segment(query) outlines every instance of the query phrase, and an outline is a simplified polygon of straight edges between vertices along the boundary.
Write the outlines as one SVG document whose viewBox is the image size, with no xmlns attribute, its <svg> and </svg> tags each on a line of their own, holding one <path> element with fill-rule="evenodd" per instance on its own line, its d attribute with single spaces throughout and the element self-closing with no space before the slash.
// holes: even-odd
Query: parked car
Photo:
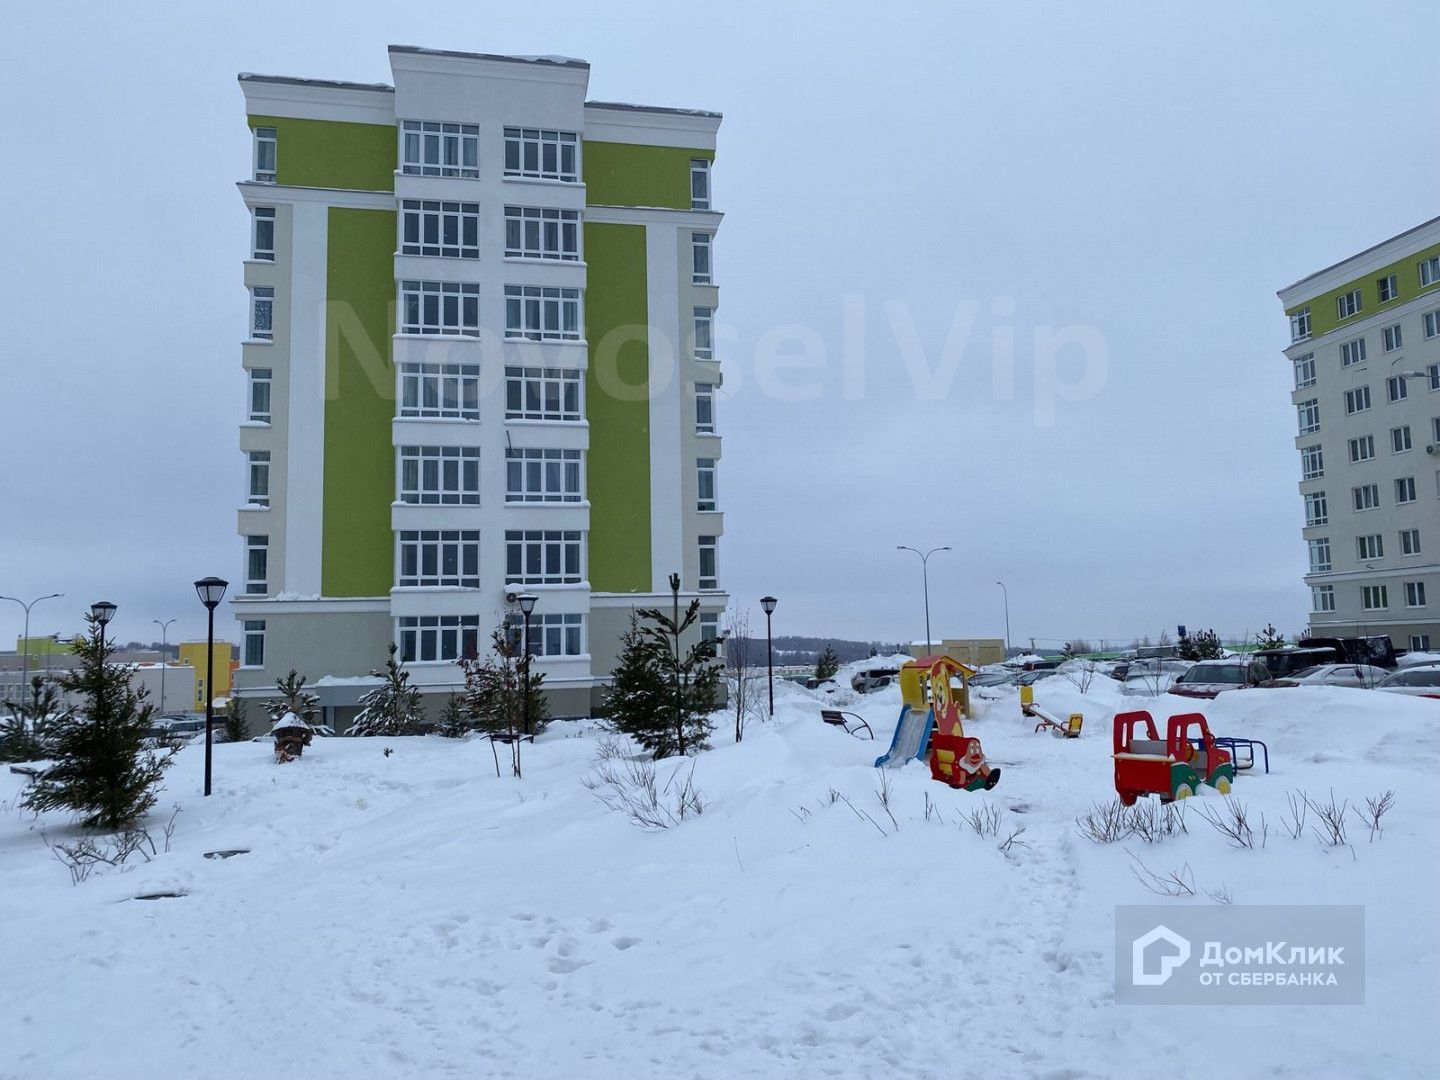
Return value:
<svg viewBox="0 0 1440 1080">
<path fill-rule="evenodd" d="M 1348 659 L 1342 650 L 1329 646 L 1302 648 L 1292 647 L 1262 650 L 1251 654 L 1252 658 L 1265 663 L 1273 678 L 1287 678 L 1301 671 L 1324 665 L 1343 665 Z"/>
<path fill-rule="evenodd" d="M 1394 669 L 1397 665 L 1396 660 L 1397 654 L 1390 638 L 1384 634 L 1364 637 L 1332 638 L 1303 638 L 1299 643 L 1301 648 L 1328 647 L 1338 652 L 1340 661 Z"/>
<path fill-rule="evenodd" d="M 1429 698 L 1440 699 L 1440 665 L 1411 667 L 1391 673 L 1377 685 L 1374 689 L 1400 694 Z"/>
<path fill-rule="evenodd" d="M 1199 662 L 1180 674 L 1168 692 L 1176 695 L 1201 698 L 1213 698 L 1223 692 L 1256 687 L 1272 687 L 1276 685 L 1265 663 L 1248 658 L 1243 657 Z"/>
<path fill-rule="evenodd" d="M 205 718 L 186 715 L 167 715 L 156 719 L 147 733 L 147 740 L 153 745 L 165 744 L 174 745 L 183 745 L 204 735 L 206 724 Z"/>
<path fill-rule="evenodd" d="M 1049 668 L 1041 668 L 1023 672 L 1013 680 L 1017 686 L 1033 686 L 1037 681 L 1057 676 L 1060 672 Z"/>
<path fill-rule="evenodd" d="M 1311 685 L 1373 688 L 1390 674 L 1383 669 L 1367 665 L 1327 663 L 1306 668 L 1277 679 L 1277 685 Z"/>
<path fill-rule="evenodd" d="M 1019 676 L 1014 672 L 992 671 L 982 671 L 969 678 L 968 682 L 971 687 L 994 687 L 1012 685 Z"/>
<path fill-rule="evenodd" d="M 899 669 L 894 667 L 878 667 L 857 671 L 852 677 L 851 684 L 853 689 L 859 693 L 868 693 L 888 686 L 895 681 L 899 673 Z"/>
</svg>

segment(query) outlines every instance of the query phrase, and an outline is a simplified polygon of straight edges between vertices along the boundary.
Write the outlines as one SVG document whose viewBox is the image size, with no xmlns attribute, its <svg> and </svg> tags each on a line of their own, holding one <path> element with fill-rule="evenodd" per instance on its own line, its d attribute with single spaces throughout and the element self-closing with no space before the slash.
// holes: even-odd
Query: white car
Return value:
<svg viewBox="0 0 1440 1080">
<path fill-rule="evenodd" d="M 1355 664 L 1320 664 L 1299 670 L 1278 680 L 1279 684 L 1286 685 L 1364 687 L 1374 687 L 1391 673 L 1383 669 L 1369 665 Z"/>
<path fill-rule="evenodd" d="M 1375 689 L 1388 692 L 1428 698 L 1440 699 L 1440 665 L 1413 667 L 1397 671 L 1389 675 L 1377 685 Z"/>
</svg>

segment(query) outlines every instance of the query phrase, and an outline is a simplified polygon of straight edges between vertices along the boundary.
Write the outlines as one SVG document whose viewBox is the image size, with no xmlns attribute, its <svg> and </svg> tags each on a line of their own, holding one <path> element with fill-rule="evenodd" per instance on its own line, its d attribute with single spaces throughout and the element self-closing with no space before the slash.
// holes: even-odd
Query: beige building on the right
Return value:
<svg viewBox="0 0 1440 1080">
<path fill-rule="evenodd" d="M 1293 367 L 1305 540 L 1309 553 L 1310 632 L 1319 637 L 1389 635 L 1396 649 L 1440 649 L 1440 221 L 1438 217 L 1287 286 L 1278 293 L 1290 322 L 1292 343 L 1285 352 Z"/>
</svg>

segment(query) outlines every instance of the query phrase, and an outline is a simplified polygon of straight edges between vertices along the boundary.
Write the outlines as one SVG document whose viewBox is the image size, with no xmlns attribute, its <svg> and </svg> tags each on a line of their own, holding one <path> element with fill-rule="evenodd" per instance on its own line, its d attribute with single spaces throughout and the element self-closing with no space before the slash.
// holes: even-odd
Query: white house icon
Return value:
<svg viewBox="0 0 1440 1080">
<path fill-rule="evenodd" d="M 1160 986 L 1167 982 L 1175 970 L 1181 966 L 1189 959 L 1191 952 L 1190 941 L 1162 924 L 1135 940 L 1132 945 L 1132 984 L 1138 986 Z M 1157 950 L 1159 958 L 1159 972 L 1155 973 L 1147 972 L 1146 953 L 1151 946 L 1160 941 L 1164 942 L 1175 951 Z"/>
</svg>

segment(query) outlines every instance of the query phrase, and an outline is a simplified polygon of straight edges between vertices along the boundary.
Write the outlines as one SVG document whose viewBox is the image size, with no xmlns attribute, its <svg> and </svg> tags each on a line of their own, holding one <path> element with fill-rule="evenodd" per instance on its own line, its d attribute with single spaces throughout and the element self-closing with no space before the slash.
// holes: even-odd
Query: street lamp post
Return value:
<svg viewBox="0 0 1440 1080">
<path fill-rule="evenodd" d="M 761 598 L 761 604 L 767 620 L 767 668 L 769 699 L 769 714 L 773 719 L 774 705 L 773 680 L 773 652 L 772 615 L 778 601 L 774 596 L 767 596 Z"/>
<path fill-rule="evenodd" d="M 62 597 L 60 592 L 39 597 L 27 602 L 14 597 L 6 596 L 0 596 L 0 600 L 6 600 L 18 603 L 24 609 L 23 654 L 22 697 L 29 683 L 28 675 L 29 665 L 29 629 L 30 611 L 33 606 L 43 600 Z"/>
<path fill-rule="evenodd" d="M 203 606 L 207 609 L 208 625 L 207 665 L 205 687 L 206 715 L 206 732 L 203 795 L 209 797 L 212 789 L 212 754 L 214 709 L 213 680 L 214 656 L 214 610 L 222 600 L 229 583 L 217 577 L 211 576 L 194 581 L 194 587 Z"/>
<path fill-rule="evenodd" d="M 1004 582 L 997 581 L 996 584 L 1001 587 L 1004 598 L 1005 626 L 1005 659 L 1009 659 L 1010 635 L 1010 623 L 1008 607 L 1008 590 Z"/>
<path fill-rule="evenodd" d="M 536 595 L 523 593 L 515 598 L 523 614 L 523 689 L 522 714 L 523 734 L 530 734 L 530 671 L 531 657 L 530 634 L 530 618 L 537 601 Z"/>
<path fill-rule="evenodd" d="M 167 658 L 168 635 L 168 626 L 178 619 L 172 618 L 164 621 L 157 619 L 151 621 L 162 628 L 162 645 L 161 678 L 160 699 L 159 710 L 162 716 L 165 712 L 165 690 Z"/>
<path fill-rule="evenodd" d="M 921 557 L 922 561 L 922 578 L 923 582 L 926 630 L 926 655 L 930 654 L 932 646 L 928 597 L 928 557 L 940 551 L 948 551 L 952 550 L 950 546 L 938 547 L 922 553 L 919 549 L 903 545 L 897 545 L 897 550 L 909 550 Z"/>
</svg>

